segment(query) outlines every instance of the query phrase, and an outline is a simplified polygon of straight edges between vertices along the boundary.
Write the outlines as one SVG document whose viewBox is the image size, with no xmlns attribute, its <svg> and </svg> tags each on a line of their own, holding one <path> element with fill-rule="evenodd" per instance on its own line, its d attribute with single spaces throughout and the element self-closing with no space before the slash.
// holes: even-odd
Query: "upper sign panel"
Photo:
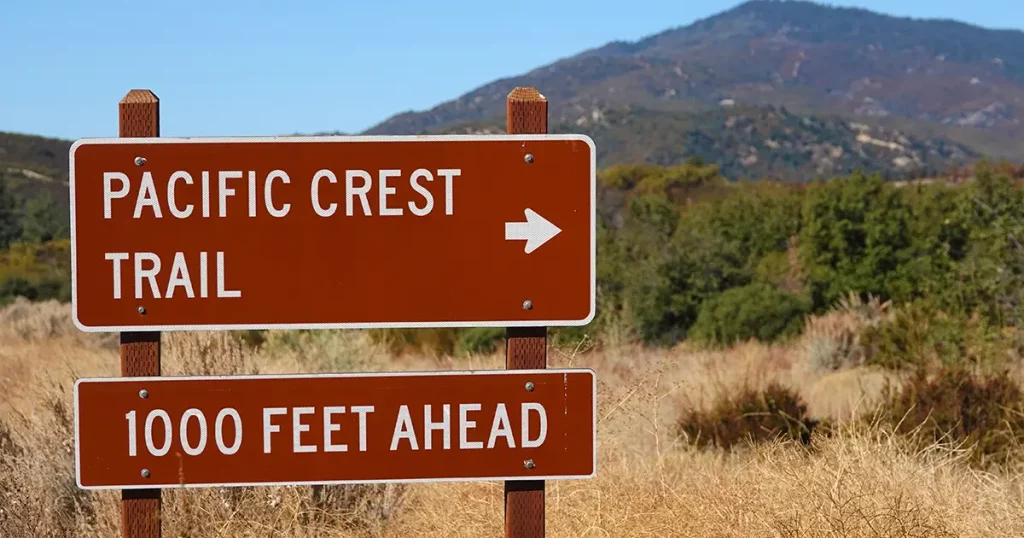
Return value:
<svg viewBox="0 0 1024 538">
<path fill-rule="evenodd" d="M 583 325 L 595 314 L 595 146 L 583 135 L 494 135 L 488 136 L 204 138 L 127 138 L 78 140 L 70 150 L 70 171 L 73 309 L 76 326 L 85 331 L 147 331 L 272 328 L 338 328 Z"/>
</svg>

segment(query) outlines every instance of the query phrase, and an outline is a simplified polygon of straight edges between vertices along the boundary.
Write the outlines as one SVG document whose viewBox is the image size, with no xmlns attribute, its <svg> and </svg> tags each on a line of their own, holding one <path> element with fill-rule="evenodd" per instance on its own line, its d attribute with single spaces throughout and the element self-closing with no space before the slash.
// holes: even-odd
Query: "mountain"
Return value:
<svg viewBox="0 0 1024 538">
<path fill-rule="evenodd" d="M 70 210 L 69 203 L 68 181 L 69 153 L 72 141 L 17 133 L 0 132 L 0 181 L 4 181 L 19 200 L 25 201 L 40 195 L 49 197 L 56 205 L 56 211 L 63 215 L 68 215 Z"/>
<path fill-rule="evenodd" d="M 426 111 L 400 113 L 367 130 L 366 134 L 422 134 L 469 122 L 485 122 L 504 114 L 505 95 L 516 86 L 536 86 L 548 99 L 552 124 L 580 122 L 611 109 L 640 106 L 648 110 L 683 113 L 708 111 L 724 103 L 755 106 L 772 105 L 805 114 L 835 115 L 858 123 L 901 130 L 927 138 L 940 137 L 969 146 L 993 157 L 1013 159 L 1022 135 L 1020 122 L 1024 95 L 1024 31 L 990 30 L 953 21 L 898 18 L 860 9 L 831 7 L 804 1 L 752 0 L 723 13 L 633 42 L 613 42 L 519 75 L 494 81 Z"/>
</svg>

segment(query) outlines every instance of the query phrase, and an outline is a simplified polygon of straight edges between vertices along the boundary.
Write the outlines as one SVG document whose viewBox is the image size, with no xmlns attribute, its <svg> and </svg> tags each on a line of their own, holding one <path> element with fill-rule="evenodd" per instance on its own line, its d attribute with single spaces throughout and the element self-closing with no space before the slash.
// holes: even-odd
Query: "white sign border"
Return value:
<svg viewBox="0 0 1024 538">
<path fill-rule="evenodd" d="M 78 378 L 73 387 L 73 403 L 75 438 L 75 474 L 77 487 L 84 490 L 119 490 L 212 488 L 217 487 L 270 487 L 287 486 L 408 483 L 452 483 L 501 481 L 566 480 L 589 479 L 596 477 L 598 462 L 598 442 L 597 373 L 592 368 L 569 368 L 506 370 L 393 371 L 385 372 L 351 373 L 228 375 L 210 376 L 163 376 L 92 378 Z M 495 375 L 563 375 L 589 373 L 592 381 L 592 428 L 593 464 L 591 473 L 584 475 L 495 476 L 489 477 L 361 480 L 321 481 L 196 483 L 185 484 L 177 483 L 160 483 L 132 485 L 83 486 L 81 479 L 80 427 L 79 410 L 79 385 L 83 383 L 133 383 L 142 382 L 155 384 L 178 381 L 233 380 L 254 379 L 261 380 L 298 378 L 313 379 L 401 377 L 425 377 Z"/>
<path fill-rule="evenodd" d="M 79 330 L 89 333 L 120 332 L 149 332 L 243 330 L 333 329 L 381 329 L 404 328 L 412 329 L 490 327 L 572 327 L 588 325 L 596 317 L 596 248 L 597 228 L 596 224 L 597 202 L 596 146 L 590 136 L 577 134 L 470 135 L 449 134 L 445 135 L 407 135 L 373 136 L 348 135 L 247 137 L 165 137 L 83 138 L 75 141 L 69 151 L 70 230 L 71 258 L 71 298 L 73 323 Z M 90 326 L 83 324 L 78 316 L 78 289 L 75 195 L 75 151 L 83 145 L 107 145 L 118 144 L 137 145 L 160 144 L 250 143 L 312 143 L 447 142 L 452 141 L 484 142 L 491 141 L 578 141 L 586 143 L 590 149 L 590 227 L 591 243 L 590 247 L 589 312 L 585 318 L 574 320 L 441 321 L 429 322 L 307 323 L 263 324 L 209 324 Z"/>
</svg>

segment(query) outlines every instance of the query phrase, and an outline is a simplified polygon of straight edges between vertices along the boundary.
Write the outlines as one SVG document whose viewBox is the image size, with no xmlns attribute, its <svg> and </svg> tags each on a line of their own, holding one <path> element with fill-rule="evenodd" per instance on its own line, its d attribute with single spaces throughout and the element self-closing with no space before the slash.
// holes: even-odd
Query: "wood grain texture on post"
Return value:
<svg viewBox="0 0 1024 538">
<path fill-rule="evenodd" d="M 505 538 L 540 538 L 545 536 L 545 481 L 506 481 L 504 488 Z M 507 111 L 506 130 L 508 134 L 548 134 L 548 104 L 546 98 L 533 87 L 517 87 L 507 95 Z M 506 369 L 543 369 L 547 367 L 547 327 L 517 327 L 506 329 Z"/>
<path fill-rule="evenodd" d="M 122 490 L 122 537 L 127 538 L 159 538 L 161 534 L 161 489 Z M 120 337 L 120 351 L 121 375 L 126 377 L 157 376 L 161 375 L 161 334 L 157 332 L 121 332 Z M 119 137 L 159 137 L 159 99 L 151 90 L 133 89 L 119 102 Z"/>
</svg>

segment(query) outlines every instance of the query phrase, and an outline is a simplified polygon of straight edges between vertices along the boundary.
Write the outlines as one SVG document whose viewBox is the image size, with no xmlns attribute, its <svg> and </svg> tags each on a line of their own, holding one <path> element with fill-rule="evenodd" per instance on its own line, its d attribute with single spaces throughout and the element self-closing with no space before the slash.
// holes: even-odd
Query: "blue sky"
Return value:
<svg viewBox="0 0 1024 538">
<path fill-rule="evenodd" d="M 673 1 L 551 0 L 491 1 L 471 0 L 404 0 L 273 2 L 227 0 L 113 1 L 0 0 L 0 130 L 69 138 L 117 136 L 116 103 L 131 88 L 151 88 L 161 99 L 162 136 L 224 136 L 269 135 L 338 130 L 356 133 L 400 111 L 428 108 L 498 78 L 515 75 L 612 40 L 633 40 L 732 8 L 738 0 Z M 861 7 L 901 16 L 951 18 L 992 28 L 1024 28 L 1024 13 L 1018 0 L 848 0 L 829 3 Z"/>
</svg>

